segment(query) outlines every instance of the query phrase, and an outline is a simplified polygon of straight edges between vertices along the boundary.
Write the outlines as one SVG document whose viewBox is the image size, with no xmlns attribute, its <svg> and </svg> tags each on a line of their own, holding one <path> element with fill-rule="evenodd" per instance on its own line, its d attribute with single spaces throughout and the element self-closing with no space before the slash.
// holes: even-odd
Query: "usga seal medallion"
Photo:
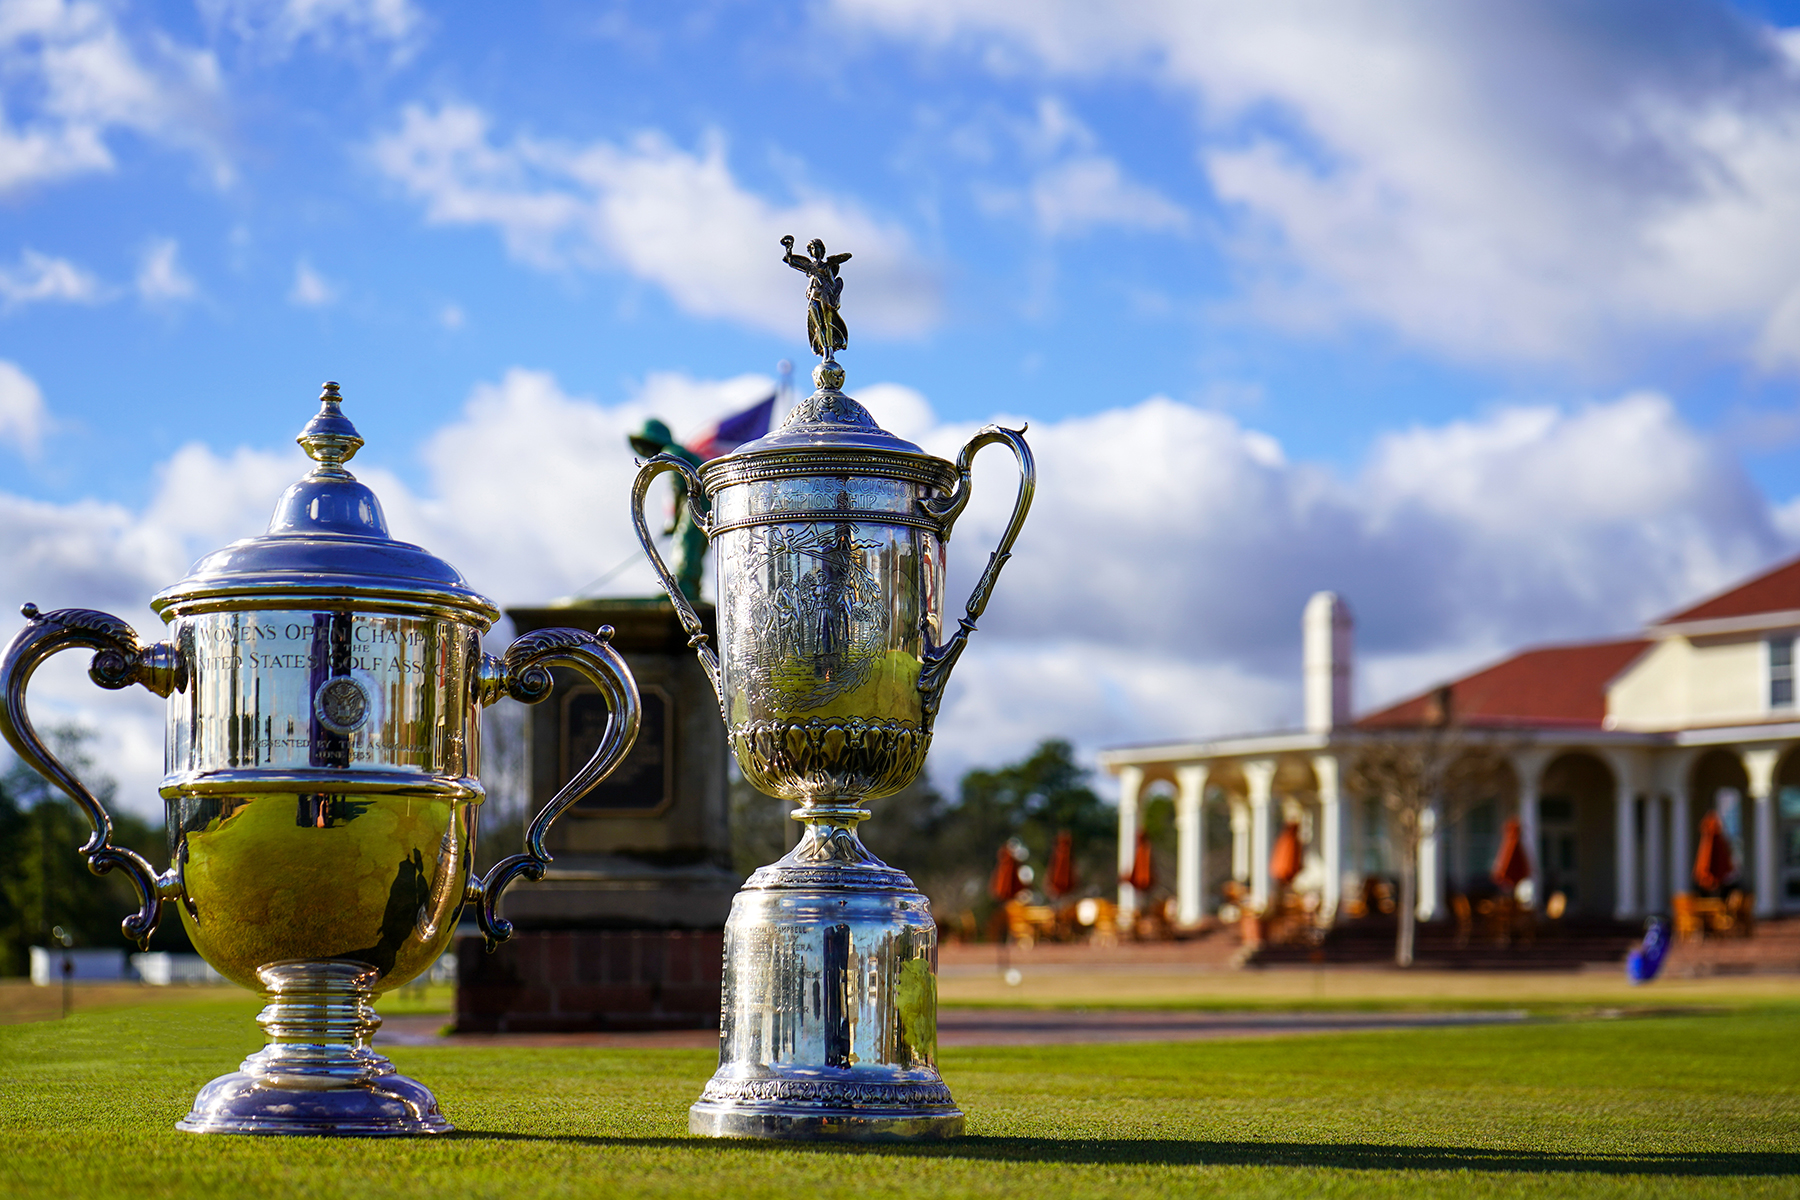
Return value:
<svg viewBox="0 0 1800 1200">
<path fill-rule="evenodd" d="M 323 726 L 342 735 L 352 733 L 367 721 L 370 709 L 370 700 L 367 690 L 361 682 L 352 677 L 342 676 L 327 680 L 316 691 L 313 705 L 315 714 Z"/>
</svg>

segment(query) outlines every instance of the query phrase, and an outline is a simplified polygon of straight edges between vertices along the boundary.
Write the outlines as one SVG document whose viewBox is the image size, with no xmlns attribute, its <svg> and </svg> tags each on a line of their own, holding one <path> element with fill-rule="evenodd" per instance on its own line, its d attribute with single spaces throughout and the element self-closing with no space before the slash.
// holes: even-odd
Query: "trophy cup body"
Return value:
<svg viewBox="0 0 1800 1200">
<path fill-rule="evenodd" d="M 887 433 L 842 389 L 843 371 L 828 353 L 845 342 L 833 290 L 831 311 L 814 313 L 817 391 L 797 405 L 779 430 L 694 470 L 673 455 L 646 462 L 634 487 L 633 516 L 639 534 L 718 693 L 733 755 L 747 779 L 763 792 L 798 802 L 802 836 L 789 855 L 754 872 L 736 898 L 726 927 L 719 1069 L 690 1113 L 691 1132 L 728 1137 L 914 1139 L 956 1136 L 964 1121 L 936 1067 L 936 928 L 928 902 L 907 876 L 869 853 L 855 833 L 865 802 L 898 792 L 923 768 L 942 691 L 1026 516 L 1036 476 L 1022 433 L 991 426 L 977 434 L 953 465 Z M 942 620 L 946 541 L 968 498 L 973 454 L 998 441 L 1019 458 L 1022 481 L 1011 521 L 956 631 L 945 639 Z M 715 654 L 651 540 L 642 505 L 651 481 L 668 470 L 683 472 L 695 518 L 715 548 L 719 647 Z M 813 260 L 789 256 L 835 278 L 836 265 L 815 242 Z"/>
<path fill-rule="evenodd" d="M 517 640 L 501 659 L 483 653 L 479 641 L 500 613 L 441 559 L 388 537 L 376 498 L 341 465 L 362 441 L 341 414 L 335 384 L 327 386 L 324 409 L 299 438 L 320 465 L 283 495 L 268 533 L 217 551 L 152 603 L 168 625 L 168 642 L 143 647 L 125 621 L 88 610 L 35 611 L 0 663 L 6 705 L 0 728 L 15 749 L 89 811 L 96 833 L 84 849 L 94 870 L 123 869 L 138 885 L 144 906 L 124 924 L 128 935 L 146 940 L 165 904 L 172 904 L 198 952 L 228 980 L 264 992 L 267 1047 L 203 1089 L 179 1128 L 193 1132 L 393 1135 L 438 1133 L 451 1129 L 426 1087 L 401 1075 L 367 1044 L 377 1025 L 372 997 L 418 977 L 446 948 L 466 904 L 473 904 L 491 941 L 511 933 L 494 906 L 512 879 L 543 873 L 543 833 L 558 814 L 613 769 L 635 738 L 639 700 L 628 669 L 601 637 L 574 630 L 542 630 Z M 25 688 L 37 664 L 62 649 L 96 650 L 90 676 L 104 688 L 143 684 L 169 699 L 164 783 L 172 866 L 160 878 L 135 854 L 109 846 L 110 823 L 99 803 L 42 747 L 25 712 Z M 551 664 L 571 665 L 607 696 L 613 718 L 593 760 L 532 823 L 525 853 L 501 861 L 484 880 L 471 878 L 479 809 L 480 709 L 506 695 L 529 702 L 549 694 Z"/>
</svg>

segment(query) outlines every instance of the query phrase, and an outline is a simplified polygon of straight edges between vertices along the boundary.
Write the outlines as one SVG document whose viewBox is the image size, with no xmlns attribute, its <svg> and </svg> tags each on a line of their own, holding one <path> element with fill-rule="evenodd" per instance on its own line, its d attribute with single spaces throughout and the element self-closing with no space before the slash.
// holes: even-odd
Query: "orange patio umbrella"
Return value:
<svg viewBox="0 0 1800 1200">
<path fill-rule="evenodd" d="M 990 880 L 990 893 L 993 898 L 1004 903 L 1013 899 L 1024 888 L 1019 873 L 1019 865 L 1009 845 L 1003 845 L 999 849 L 996 866 Z"/>
<path fill-rule="evenodd" d="M 1078 884 L 1075 868 L 1071 832 L 1064 830 L 1057 834 L 1046 881 L 1046 888 L 1055 895 L 1065 895 L 1075 890 Z"/>
<path fill-rule="evenodd" d="M 1140 831 L 1137 836 L 1133 865 L 1130 872 L 1121 876 L 1121 881 L 1130 885 L 1139 892 L 1148 893 L 1154 884 L 1154 875 L 1150 840 L 1147 832 Z"/>
<path fill-rule="evenodd" d="M 1271 876 L 1279 885 L 1286 886 L 1299 874 L 1302 866 L 1302 850 L 1298 822 L 1287 822 L 1277 839 L 1271 855 L 1269 867 Z"/>
<path fill-rule="evenodd" d="M 1521 839 L 1521 824 L 1515 817 L 1505 823 L 1502 843 L 1491 870 L 1491 877 L 1500 887 L 1511 890 L 1531 875 L 1530 860 Z"/>
<path fill-rule="evenodd" d="M 1711 891 L 1720 889 L 1734 872 L 1735 868 L 1730 843 L 1716 812 L 1708 812 L 1701 821 L 1699 845 L 1693 870 L 1693 880 L 1701 889 Z"/>
</svg>

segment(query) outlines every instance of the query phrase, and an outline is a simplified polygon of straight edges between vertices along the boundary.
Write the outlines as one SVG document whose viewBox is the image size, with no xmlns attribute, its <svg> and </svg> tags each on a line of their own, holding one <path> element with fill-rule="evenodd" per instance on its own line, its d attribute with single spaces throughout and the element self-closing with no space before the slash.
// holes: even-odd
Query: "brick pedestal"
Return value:
<svg viewBox="0 0 1800 1200">
<path fill-rule="evenodd" d="M 490 955 L 480 937 L 465 937 L 458 941 L 458 981 L 455 1028 L 459 1032 L 550 1032 L 716 1028 L 720 1017 L 723 930 L 520 931 Z"/>
</svg>

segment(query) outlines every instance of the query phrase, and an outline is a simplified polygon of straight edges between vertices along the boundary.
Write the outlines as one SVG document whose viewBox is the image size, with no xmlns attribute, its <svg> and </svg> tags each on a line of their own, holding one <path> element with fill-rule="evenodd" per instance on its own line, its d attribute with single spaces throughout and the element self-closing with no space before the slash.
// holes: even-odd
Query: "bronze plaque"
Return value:
<svg viewBox="0 0 1800 1200">
<path fill-rule="evenodd" d="M 641 721 L 637 740 L 616 770 L 579 801 L 573 811 L 597 815 L 612 813 L 643 815 L 659 812 L 673 797 L 674 756 L 672 703 L 662 689 L 653 685 L 640 687 Z M 601 694 L 592 687 L 580 686 L 570 690 L 563 699 L 561 752 L 561 776 L 563 783 L 594 753 L 607 727 L 610 713 Z"/>
</svg>

